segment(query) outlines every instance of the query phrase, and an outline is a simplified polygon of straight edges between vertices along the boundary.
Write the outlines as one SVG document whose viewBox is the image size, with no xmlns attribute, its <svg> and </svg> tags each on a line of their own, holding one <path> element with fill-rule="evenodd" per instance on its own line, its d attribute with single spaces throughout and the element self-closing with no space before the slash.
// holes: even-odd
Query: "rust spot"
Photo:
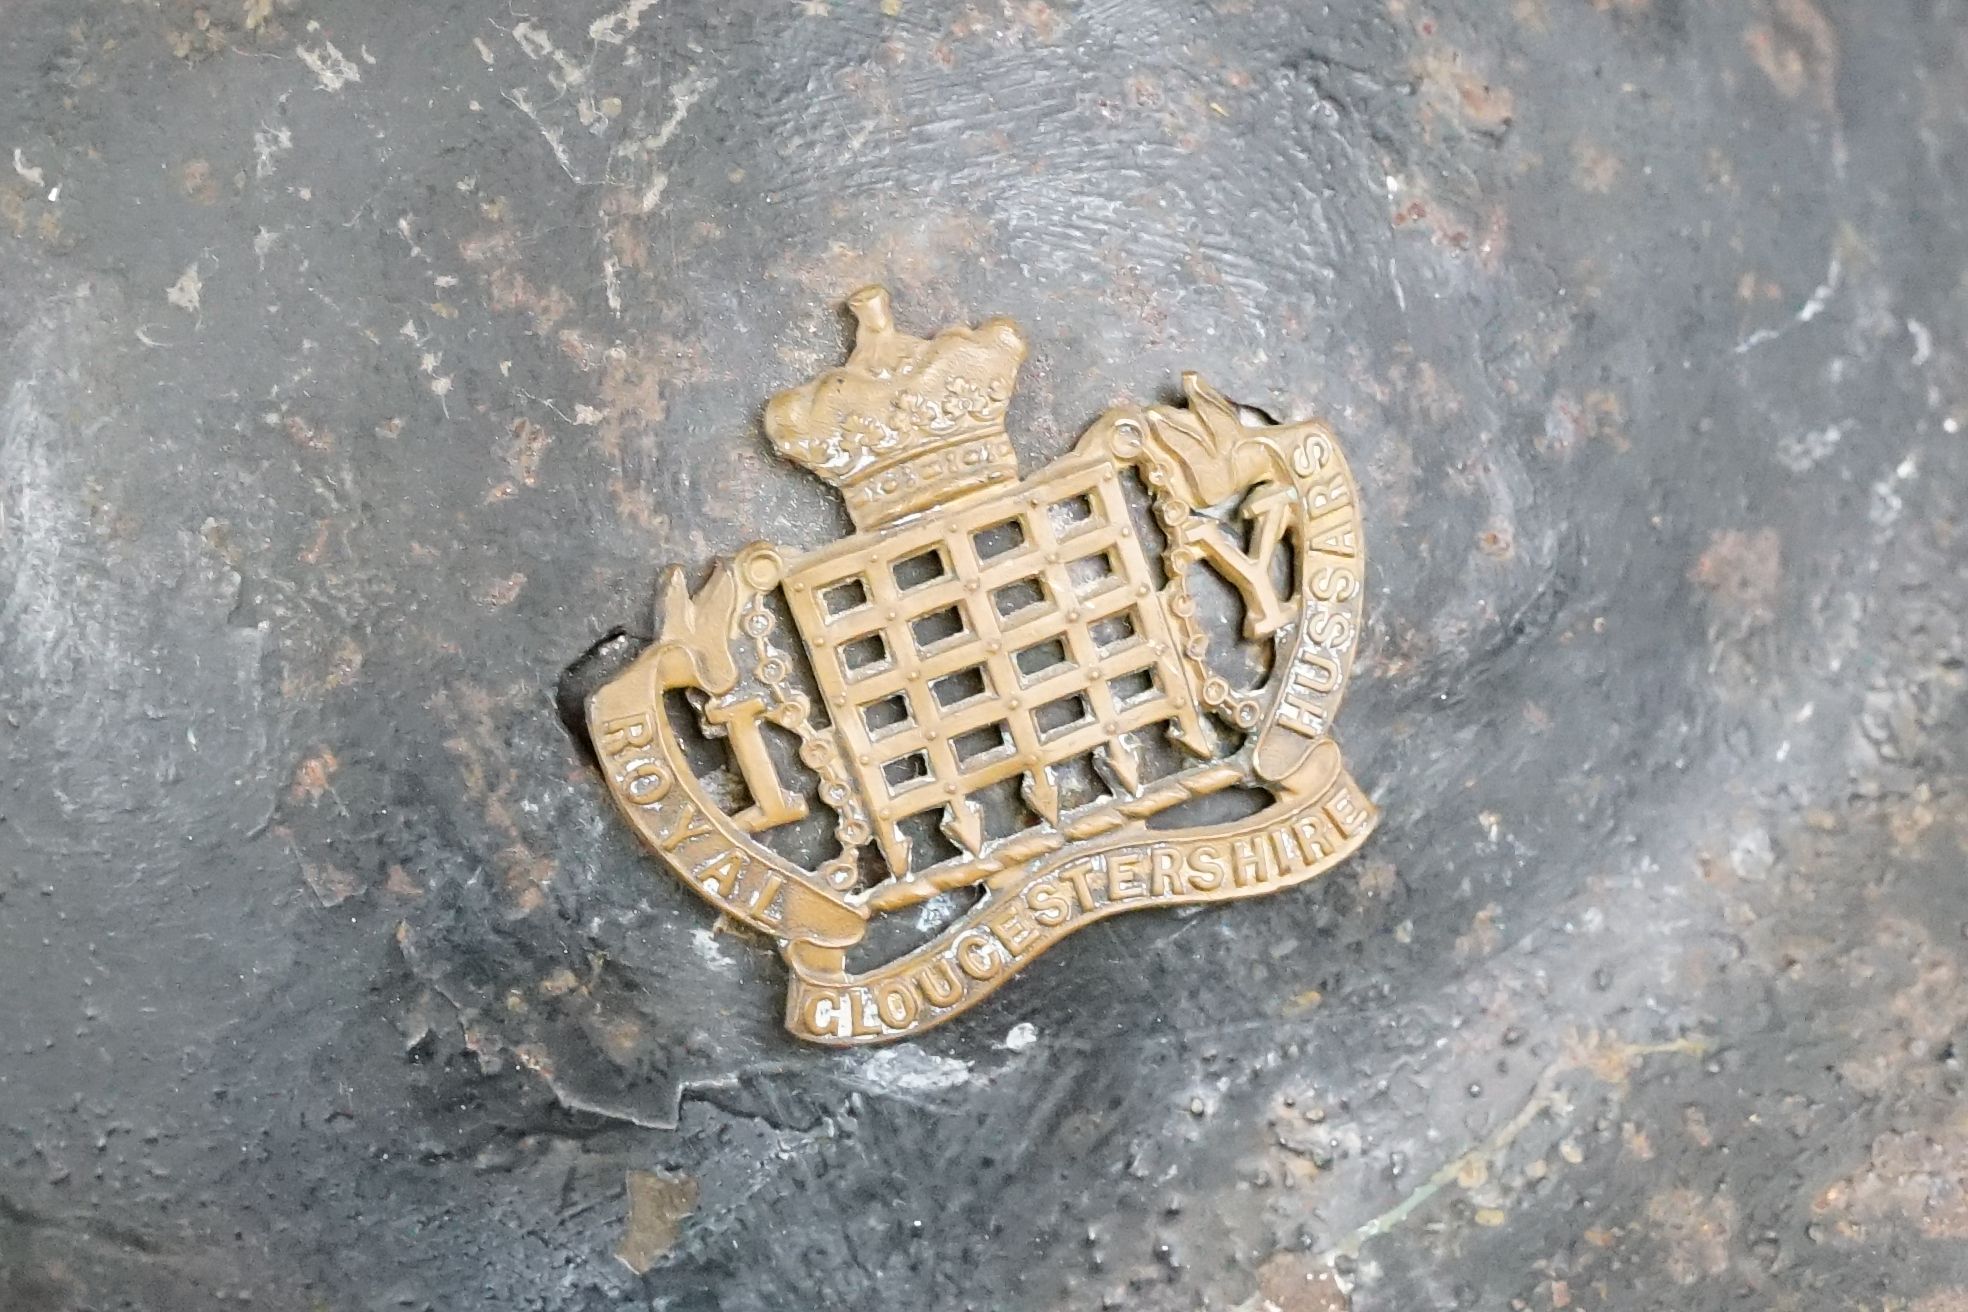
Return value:
<svg viewBox="0 0 1968 1312">
<path fill-rule="evenodd" d="M 552 972 L 539 983 L 538 989 L 546 997 L 559 997 L 578 989 L 580 985 L 579 979 L 570 968 L 562 967 Z"/>
<path fill-rule="evenodd" d="M 602 405 L 596 429 L 598 448 L 612 470 L 608 485 L 620 519 L 655 528 L 662 518 L 641 484 L 628 472 L 638 463 L 627 458 L 631 446 L 655 457 L 656 430 L 667 410 L 658 368 L 647 358 L 650 352 L 614 346 L 602 353 L 600 388 Z"/>
<path fill-rule="evenodd" d="M 1717 532 L 1690 572 L 1690 580 L 1707 591 L 1716 605 L 1751 622 L 1766 622 L 1773 616 L 1782 581 L 1781 541 L 1773 529 L 1750 531 L 1728 530 Z"/>
<path fill-rule="evenodd" d="M 325 427 L 318 427 L 297 416 L 287 416 L 282 423 L 285 432 L 294 445 L 303 449 L 321 452 L 331 452 L 335 446 L 334 434 Z"/>
<path fill-rule="evenodd" d="M 1667 1191 L 1652 1198 L 1647 1209 L 1648 1220 L 1663 1246 L 1664 1270 L 1678 1283 L 1687 1285 L 1726 1274 L 1730 1264 L 1730 1248 L 1736 1222 L 1736 1209 L 1732 1201 L 1721 1193 L 1707 1198 L 1685 1186 Z"/>
<path fill-rule="evenodd" d="M 595 1020 L 591 1027 L 591 1033 L 605 1054 L 619 1066 L 630 1067 L 636 1059 L 643 1033 L 640 1023 L 629 1016 L 613 1016 Z"/>
<path fill-rule="evenodd" d="M 1480 909 L 1475 915 L 1467 932 L 1456 939 L 1455 950 L 1458 957 L 1465 958 L 1488 955 L 1496 950 L 1502 940 L 1497 925 L 1500 909 L 1496 904 L 1489 904 Z"/>
<path fill-rule="evenodd" d="M 556 877 L 556 863 L 532 850 L 521 831 L 511 800 L 519 778 L 508 757 L 508 735 L 494 714 L 505 705 L 481 689 L 468 684 L 440 692 L 432 701 L 434 710 L 460 724 L 460 731 L 444 743 L 458 767 L 465 792 L 482 806 L 488 827 L 506 840 L 506 844 L 492 859 L 511 913 L 525 916 L 545 905 L 543 888 Z"/>
<path fill-rule="evenodd" d="M 1811 0 L 1762 0 L 1763 20 L 1752 25 L 1745 34 L 1745 43 L 1754 61 L 1774 86 L 1785 98 L 1796 99 L 1807 93 L 1823 110 L 1833 110 L 1838 51 L 1835 29 Z"/>
<path fill-rule="evenodd" d="M 494 487 L 486 496 L 487 503 L 508 499 L 521 489 L 537 486 L 540 464 L 553 437 L 543 426 L 522 418 L 513 421 L 503 457 L 510 476 Z"/>
<path fill-rule="evenodd" d="M 624 1175 L 629 1212 L 614 1256 L 637 1276 L 645 1273 L 676 1245 L 683 1221 L 695 1209 L 700 1189 L 695 1179 L 632 1169 Z"/>
<path fill-rule="evenodd" d="M 201 205 L 213 205 L 221 198 L 221 191 L 214 178 L 211 164 L 203 159 L 194 159 L 182 165 L 179 171 L 179 183 L 182 191 L 188 198 Z"/>
<path fill-rule="evenodd" d="M 1358 885 L 1363 894 L 1372 898 L 1386 898 L 1392 896 L 1399 886 L 1398 869 L 1393 863 L 1379 860 L 1366 861 L 1359 870 Z"/>
<path fill-rule="evenodd" d="M 1514 536 L 1509 526 L 1500 524 L 1483 529 L 1477 536 L 1477 546 L 1482 553 L 1496 559 L 1509 559 L 1514 553 Z"/>
<path fill-rule="evenodd" d="M 1616 155 L 1588 138 L 1580 138 L 1573 145 L 1573 183 L 1580 190 L 1594 194 L 1605 194 L 1611 191 L 1618 180 L 1622 170 L 1622 163 Z"/>
<path fill-rule="evenodd" d="M 1605 390 L 1593 390 L 1578 399 L 1562 392 L 1554 396 L 1547 410 L 1544 431 L 1536 443 L 1539 450 L 1555 456 L 1570 456 L 1584 440 L 1595 439 L 1607 441 L 1616 452 L 1624 453 L 1632 448 L 1624 429 L 1624 404 L 1616 394 Z"/>
<path fill-rule="evenodd" d="M 503 607 L 514 601 L 527 583 L 527 576 L 522 572 L 515 572 L 507 577 L 496 581 L 485 590 L 482 598 L 493 607 Z"/>
<path fill-rule="evenodd" d="M 332 778 L 339 768 L 339 760 L 331 750 L 324 746 L 302 760 L 295 770 L 289 793 L 290 800 L 298 802 L 302 800 L 315 801 L 324 793 L 332 791 Z"/>
<path fill-rule="evenodd" d="M 323 908 L 333 908 L 362 892 L 362 884 L 354 875 L 332 864 L 303 861 L 301 867 L 304 880 Z"/>
<path fill-rule="evenodd" d="M 569 296 L 556 286 L 538 287 L 516 268 L 503 268 L 494 271 L 487 282 L 489 308 L 500 312 L 523 311 L 530 315 L 536 332 L 545 332 L 573 311 L 573 302 Z"/>
<path fill-rule="evenodd" d="M 319 696 L 352 682 L 362 668 L 364 657 L 361 649 L 352 638 L 344 636 L 319 661 L 289 662 L 283 668 L 281 690 L 284 697 Z M 325 543 L 325 531 L 320 540 Z"/>
<path fill-rule="evenodd" d="M 1259 1307 L 1284 1312 L 1350 1312 L 1351 1302 L 1332 1272 L 1325 1264 L 1299 1252 L 1281 1252 L 1267 1259 L 1257 1270 Z"/>
<path fill-rule="evenodd" d="M 1487 135 L 1500 135 L 1509 127 L 1514 115 L 1514 96 L 1509 88 L 1497 85 L 1468 66 L 1461 51 L 1436 44 L 1415 62 L 1414 71 L 1421 85 L 1424 128 L 1439 120 L 1449 120 L 1468 130 Z"/>
</svg>

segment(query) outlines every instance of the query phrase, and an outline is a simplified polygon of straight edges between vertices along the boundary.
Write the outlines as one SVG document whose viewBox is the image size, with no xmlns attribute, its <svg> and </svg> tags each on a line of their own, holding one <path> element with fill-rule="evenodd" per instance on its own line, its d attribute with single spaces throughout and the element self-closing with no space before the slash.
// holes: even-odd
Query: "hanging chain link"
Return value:
<svg viewBox="0 0 1968 1312">
<path fill-rule="evenodd" d="M 1178 641 L 1178 656 L 1190 673 L 1203 704 L 1245 731 L 1255 726 L 1263 710 L 1259 698 L 1236 690 L 1208 666 L 1209 637 L 1197 617 L 1198 603 L 1189 590 L 1189 573 L 1202 558 L 1202 550 L 1194 544 L 1203 524 L 1188 506 L 1163 494 L 1169 479 L 1150 454 L 1151 465 L 1145 477 L 1155 497 L 1155 512 L 1170 541 L 1162 557 L 1170 578 L 1167 607 Z"/>
<path fill-rule="evenodd" d="M 849 888 L 857 881 L 859 864 L 857 852 L 872 840 L 872 831 L 858 793 L 850 783 L 832 734 L 816 728 L 811 721 L 812 701 L 791 685 L 792 663 L 788 656 L 769 641 L 777 623 L 760 594 L 754 596 L 741 616 L 741 630 L 753 640 L 755 673 L 768 692 L 767 720 L 793 733 L 800 741 L 799 760 L 819 777 L 819 797 L 838 817 L 834 832 L 842 853 L 821 866 L 818 873 L 836 888 Z"/>
</svg>

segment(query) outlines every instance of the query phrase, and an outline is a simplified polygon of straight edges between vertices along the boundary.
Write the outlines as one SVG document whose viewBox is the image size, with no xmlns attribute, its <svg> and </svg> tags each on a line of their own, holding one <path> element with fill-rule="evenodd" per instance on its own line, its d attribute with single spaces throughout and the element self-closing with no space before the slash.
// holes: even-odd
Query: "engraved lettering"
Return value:
<svg viewBox="0 0 1968 1312">
<path fill-rule="evenodd" d="M 851 1024 L 849 1015 L 840 994 L 829 991 L 816 991 L 808 997 L 803 1018 L 807 1029 L 815 1035 L 830 1035 L 843 1039 L 851 1036 Z"/>
<path fill-rule="evenodd" d="M 606 757 L 617 757 L 649 746 L 653 743 L 654 726 L 649 716 L 642 712 L 611 719 L 601 726 L 602 754 Z"/>
<path fill-rule="evenodd" d="M 997 973 L 1000 963 L 991 937 L 987 935 L 967 935 L 957 941 L 954 954 L 960 968 L 971 978 L 980 981 L 987 980 Z"/>
<path fill-rule="evenodd" d="M 1339 687 L 1339 668 L 1336 663 L 1316 653 L 1301 651 L 1291 665 L 1281 697 L 1280 718 L 1287 726 L 1311 737 L 1325 734 L 1329 722 L 1323 698 Z"/>
<path fill-rule="evenodd" d="M 1106 858 L 1109 900 L 1116 902 L 1129 901 L 1145 897 L 1147 893 L 1146 885 L 1140 882 L 1141 868 L 1141 858 L 1139 852 L 1123 851 Z"/>
<path fill-rule="evenodd" d="M 777 900 L 785 880 L 777 871 L 767 870 L 764 877 L 752 890 L 748 901 L 753 910 L 763 918 L 776 919 Z"/>
<path fill-rule="evenodd" d="M 1353 634 L 1353 622 L 1346 613 L 1335 611 L 1318 611 L 1308 619 L 1305 630 L 1309 639 L 1333 651 L 1342 651 L 1350 644 Z"/>
<path fill-rule="evenodd" d="M 1097 909 L 1098 905 L 1089 884 L 1087 864 L 1080 862 L 1075 862 L 1070 864 L 1060 872 L 1071 884 L 1078 896 L 1079 904 L 1083 911 L 1091 912 Z"/>
<path fill-rule="evenodd" d="M 1160 845 L 1149 849 L 1149 895 L 1158 898 L 1179 896 L 1183 890 L 1180 869 L 1182 863 L 1179 851 L 1171 846 Z"/>
<path fill-rule="evenodd" d="M 959 1001 L 963 995 L 963 986 L 947 960 L 936 958 L 924 963 L 915 976 L 917 985 L 924 997 L 934 1006 L 947 1007 Z"/>
<path fill-rule="evenodd" d="M 996 936 L 1010 957 L 1015 959 L 1037 935 L 1037 928 L 1027 920 L 1025 906 L 1022 901 L 1013 898 L 987 921 L 987 925 Z"/>
<path fill-rule="evenodd" d="M 1055 927 L 1066 922 L 1073 913 L 1073 907 L 1065 892 L 1051 879 L 1030 886 L 1026 895 L 1028 904 L 1032 909 L 1034 919 L 1040 926 Z"/>
<path fill-rule="evenodd" d="M 1225 877 L 1225 868 L 1222 854 L 1213 843 L 1200 843 L 1188 853 L 1187 862 L 1188 870 L 1186 878 L 1189 887 L 1196 892 L 1211 892 L 1221 887 Z"/>
<path fill-rule="evenodd" d="M 1348 789 L 1342 788 L 1335 791 L 1326 804 L 1327 812 L 1343 834 L 1350 836 L 1365 826 L 1370 813 Z"/>
<path fill-rule="evenodd" d="M 1273 854 L 1273 867 L 1282 876 L 1301 868 L 1301 863 L 1288 826 L 1267 831 L 1266 837 Z"/>
<path fill-rule="evenodd" d="M 1343 604 L 1351 600 L 1358 590 L 1359 582 L 1357 575 L 1350 569 L 1342 566 L 1324 565 L 1313 573 L 1308 582 L 1308 588 L 1313 598 L 1326 603 Z"/>
<path fill-rule="evenodd" d="M 1308 546 L 1310 551 L 1348 557 L 1356 557 L 1359 553 L 1354 521 L 1350 518 L 1346 522 L 1331 529 L 1312 534 Z"/>
<path fill-rule="evenodd" d="M 630 801 L 640 806 L 652 806 L 658 804 L 668 793 L 673 780 L 671 772 L 661 760 L 651 757 L 644 757 L 632 761 L 622 768 L 620 776 L 622 790 Z"/>
<path fill-rule="evenodd" d="M 684 843 L 694 838 L 710 835 L 715 831 L 705 817 L 687 800 L 675 823 L 670 829 L 658 835 L 658 847 L 667 854 L 673 852 Z"/>
<path fill-rule="evenodd" d="M 849 991 L 849 1006 L 853 1031 L 858 1034 L 881 1032 L 883 1028 L 873 993 L 864 985 L 857 985 Z"/>
<path fill-rule="evenodd" d="M 894 1028 L 906 1028 L 914 1021 L 918 1008 L 917 996 L 903 981 L 890 979 L 876 985 L 876 1004 L 881 1020 L 888 1026 Z"/>
<path fill-rule="evenodd" d="M 1307 488 L 1304 493 L 1308 514 L 1311 518 L 1316 519 L 1349 504 L 1351 496 L 1343 475 L 1336 474 L 1324 484 Z"/>
<path fill-rule="evenodd" d="M 746 861 L 743 855 L 734 849 L 726 849 L 716 854 L 703 866 L 694 872 L 692 876 L 705 891 L 714 896 L 719 896 L 727 890 L 735 894 L 739 881 L 744 877 Z M 729 883 L 725 882 L 728 875 Z"/>
<path fill-rule="evenodd" d="M 1334 449 L 1331 440 L 1322 432 L 1315 431 L 1307 435 L 1305 440 L 1292 454 L 1291 464 L 1294 474 L 1303 479 L 1311 477 L 1325 467 L 1332 458 Z"/>
<path fill-rule="evenodd" d="M 1295 832 L 1301 852 L 1307 864 L 1314 864 L 1328 858 L 1337 845 L 1323 816 L 1314 815 L 1300 819 L 1295 826 Z"/>
<path fill-rule="evenodd" d="M 1234 885 L 1240 888 L 1265 881 L 1267 877 L 1264 849 L 1253 838 L 1243 837 L 1232 840 L 1232 875 Z"/>
</svg>

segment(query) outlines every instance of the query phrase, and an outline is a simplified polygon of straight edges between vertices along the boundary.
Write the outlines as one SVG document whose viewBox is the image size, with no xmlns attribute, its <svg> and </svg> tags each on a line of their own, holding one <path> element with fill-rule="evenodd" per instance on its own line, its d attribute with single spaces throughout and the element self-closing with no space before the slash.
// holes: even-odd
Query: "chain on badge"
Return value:
<svg viewBox="0 0 1968 1312">
<path fill-rule="evenodd" d="M 1066 457 L 1021 480 L 1004 419 L 1027 342 L 1006 318 L 919 339 L 896 329 L 886 291 L 868 287 L 849 300 L 860 327 L 848 364 L 772 399 L 764 423 L 774 447 L 842 492 L 856 532 L 812 551 L 753 543 L 691 592 L 677 566 L 666 572 L 659 639 L 589 700 L 589 726 L 610 790 L 634 829 L 707 902 L 777 941 L 792 973 L 785 1022 L 799 1038 L 843 1046 L 907 1036 L 964 1011 L 1073 929 L 1124 910 L 1227 900 L 1275 891 L 1320 875 L 1360 847 L 1378 814 L 1343 766 L 1331 730 L 1361 627 L 1365 547 L 1354 484 L 1330 429 L 1320 421 L 1274 424 L 1185 374 L 1186 407 L 1121 405 L 1100 416 Z M 1211 794 L 1254 787 L 1267 801 L 1234 822 L 1184 821 Z M 1207 625 L 1199 596 L 1212 588 L 1242 604 L 1242 624 Z M 818 849 L 833 853 L 811 870 L 791 854 Z"/>
</svg>

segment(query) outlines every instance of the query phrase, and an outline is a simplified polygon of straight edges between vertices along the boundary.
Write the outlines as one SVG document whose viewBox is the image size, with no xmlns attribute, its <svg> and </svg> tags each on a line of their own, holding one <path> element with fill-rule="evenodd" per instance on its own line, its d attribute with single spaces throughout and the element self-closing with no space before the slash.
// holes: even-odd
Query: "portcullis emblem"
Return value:
<svg viewBox="0 0 1968 1312">
<path fill-rule="evenodd" d="M 1118 406 L 1099 417 L 1069 454 L 1022 480 L 1004 420 L 1027 342 L 1005 318 L 920 339 L 897 329 L 886 292 L 870 287 L 849 300 L 860 327 L 847 365 L 772 398 L 764 422 L 774 447 L 842 492 L 856 532 L 810 551 L 753 543 L 692 591 L 676 566 L 665 577 L 659 639 L 589 700 L 589 729 L 610 789 L 633 828 L 704 900 L 776 941 L 792 973 L 785 1022 L 799 1038 L 837 1046 L 898 1039 L 955 1016 L 1073 930 L 1115 912 L 1244 898 L 1310 880 L 1357 850 L 1377 820 L 1374 806 L 1344 768 L 1331 731 L 1361 628 L 1365 550 L 1355 487 L 1330 429 L 1320 421 L 1275 424 L 1185 374 L 1186 406 Z"/>
</svg>

